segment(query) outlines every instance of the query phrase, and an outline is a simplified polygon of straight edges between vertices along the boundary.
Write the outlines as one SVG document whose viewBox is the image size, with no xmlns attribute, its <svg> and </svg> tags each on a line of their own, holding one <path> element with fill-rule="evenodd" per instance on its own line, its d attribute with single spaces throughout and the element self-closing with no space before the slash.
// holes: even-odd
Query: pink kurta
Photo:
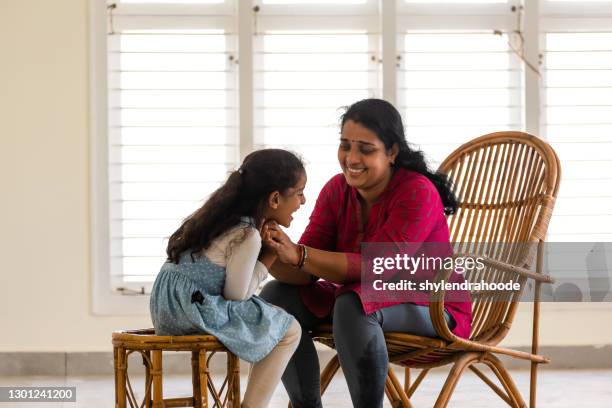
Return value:
<svg viewBox="0 0 612 408">
<path fill-rule="evenodd" d="M 310 221 L 299 242 L 307 246 L 323 250 L 346 253 L 348 264 L 348 278 L 351 283 L 340 285 L 323 280 L 300 288 L 300 294 L 304 303 L 312 313 L 321 319 L 331 313 L 336 296 L 351 291 L 357 293 L 361 300 L 365 314 L 369 314 L 381 308 L 403 303 L 399 301 L 388 301 L 372 302 L 364 299 L 361 293 L 361 242 L 402 242 L 409 243 L 428 242 L 449 243 L 449 231 L 441 199 L 433 183 L 423 175 L 402 168 L 396 170 L 385 191 L 372 206 L 366 225 L 362 228 L 361 206 L 358 200 L 356 189 L 348 185 L 343 174 L 338 174 L 328 181 L 320 193 L 311 216 Z M 452 333 L 464 338 L 469 338 L 471 322 L 471 302 L 445 302 L 445 307 L 456 323 Z M 454 272 L 450 281 L 454 281 L 463 279 Z M 428 301 L 414 301 L 415 304 L 428 305 Z M 466 293 L 465 299 L 470 299 Z"/>
</svg>

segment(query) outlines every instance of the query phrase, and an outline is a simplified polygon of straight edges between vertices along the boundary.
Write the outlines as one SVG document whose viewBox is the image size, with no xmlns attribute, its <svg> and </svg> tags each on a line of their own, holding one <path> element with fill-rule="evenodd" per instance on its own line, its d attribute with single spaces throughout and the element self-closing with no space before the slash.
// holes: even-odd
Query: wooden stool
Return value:
<svg viewBox="0 0 612 408">
<path fill-rule="evenodd" d="M 112 334 L 112 340 L 114 351 L 115 391 L 115 408 L 127 408 L 126 399 L 132 408 L 145 407 L 149 408 L 182 407 L 209 408 L 208 390 L 212 399 L 210 406 L 240 408 L 240 372 L 239 359 L 232 353 L 212 335 L 166 336 L 156 336 L 153 329 L 142 329 L 140 330 L 119 331 Z M 162 354 L 164 350 L 173 351 L 191 351 L 193 397 L 164 399 L 162 384 Z M 145 368 L 144 398 L 140 405 L 136 400 L 128 375 L 128 357 L 133 351 L 141 354 Z M 225 352 L 227 356 L 227 375 L 218 391 L 209 374 L 209 363 L 212 356 L 218 352 Z"/>
</svg>

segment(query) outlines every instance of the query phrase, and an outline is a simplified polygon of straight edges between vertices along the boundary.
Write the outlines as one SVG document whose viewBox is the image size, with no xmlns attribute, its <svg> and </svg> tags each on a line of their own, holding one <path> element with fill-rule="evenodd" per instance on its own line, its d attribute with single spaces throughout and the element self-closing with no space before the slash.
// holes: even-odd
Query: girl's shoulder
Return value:
<svg viewBox="0 0 612 408">
<path fill-rule="evenodd" d="M 254 240 L 261 240 L 260 237 L 259 232 L 255 226 L 254 220 L 250 217 L 242 217 L 240 222 L 226 231 L 220 238 L 227 242 L 233 241 Z"/>
<path fill-rule="evenodd" d="M 252 228 L 256 229 L 255 222 L 254 218 L 250 216 L 241 216 L 240 221 L 240 223 L 236 226 L 238 227 L 245 228 L 252 227 Z"/>
<path fill-rule="evenodd" d="M 202 255 L 217 265 L 226 266 L 230 256 L 238 247 L 255 251 L 259 251 L 261 247 L 261 238 L 257 229 L 255 229 L 254 224 L 246 221 L 245 222 L 241 222 L 233 226 L 211 242 L 208 248 L 203 251 Z"/>
</svg>

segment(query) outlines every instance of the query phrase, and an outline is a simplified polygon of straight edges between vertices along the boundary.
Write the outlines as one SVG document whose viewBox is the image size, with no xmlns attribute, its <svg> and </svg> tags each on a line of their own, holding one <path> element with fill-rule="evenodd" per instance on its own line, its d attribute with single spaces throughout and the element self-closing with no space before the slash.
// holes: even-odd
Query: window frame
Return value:
<svg viewBox="0 0 612 408">
<path fill-rule="evenodd" d="M 105 0 L 89 0 L 89 30 L 90 132 L 89 136 L 90 184 L 90 255 L 92 307 L 93 315 L 147 315 L 150 296 L 144 295 L 129 296 L 111 291 L 110 272 L 109 195 L 108 173 L 107 52 L 106 45 L 107 13 Z M 508 18 L 498 16 L 519 0 L 496 4 L 422 4 L 406 3 L 402 0 L 369 0 L 352 14 L 356 19 L 366 11 L 378 10 L 376 25 L 380 24 L 382 67 L 382 97 L 396 103 L 398 98 L 396 55 L 401 53 L 400 27 L 423 29 L 439 27 L 442 23 L 446 29 L 474 28 L 474 23 L 489 28 L 492 20 L 501 28 L 507 27 Z M 214 19 L 231 12 L 237 20 L 239 72 L 238 116 L 239 120 L 239 154 L 241 160 L 253 148 L 254 98 L 253 55 L 253 31 L 254 17 L 252 7 L 261 2 L 227 0 L 223 4 L 183 5 L 178 9 L 181 14 L 192 16 L 193 20 Z M 524 16 L 525 54 L 528 60 L 537 63 L 544 33 L 551 29 L 585 28 L 589 30 L 609 28 L 612 15 L 610 4 L 598 2 L 555 2 L 541 0 L 525 2 Z M 542 136 L 541 125 L 545 120 L 545 111 L 542 106 L 543 81 L 526 68 L 523 77 L 523 126 L 527 132 Z M 328 24 L 333 24 L 333 15 L 346 15 L 346 7 L 318 5 L 299 7 L 292 5 L 265 5 L 267 13 L 280 15 L 291 13 L 315 14 L 313 9 L 323 7 L 330 15 Z M 149 18 L 154 22 L 155 16 L 168 13 L 168 5 L 158 4 L 146 7 L 150 12 Z M 130 4 L 122 7 L 124 14 L 142 14 L 143 4 Z M 563 311 L 576 305 L 555 304 L 549 307 L 551 311 Z M 604 305 L 593 305 L 592 309 L 612 310 L 612 303 Z"/>
<path fill-rule="evenodd" d="M 90 205 L 91 239 L 90 243 L 91 293 L 91 310 L 93 315 L 107 316 L 112 315 L 148 315 L 150 296 L 129 290 L 123 293 L 113 290 L 111 282 L 110 188 L 109 177 L 109 143 L 108 70 L 108 49 L 107 44 L 108 14 L 106 1 L 90 0 L 89 16 L 90 30 L 89 44 L 90 116 L 89 154 L 90 160 Z M 226 28 L 232 24 L 233 2 L 227 1 L 222 4 L 204 4 L 200 5 L 184 4 L 179 6 L 130 4 L 121 5 L 121 15 L 138 19 L 138 24 L 144 27 L 151 25 L 159 28 L 159 21 L 155 21 L 157 16 L 166 15 L 170 11 L 183 18 L 187 17 L 187 23 L 200 28 L 203 22 L 211 28 Z M 238 151 L 245 151 L 244 145 L 239 144 Z M 143 10 L 147 10 L 146 17 L 142 18 Z M 121 28 L 113 21 L 114 28 Z"/>
</svg>

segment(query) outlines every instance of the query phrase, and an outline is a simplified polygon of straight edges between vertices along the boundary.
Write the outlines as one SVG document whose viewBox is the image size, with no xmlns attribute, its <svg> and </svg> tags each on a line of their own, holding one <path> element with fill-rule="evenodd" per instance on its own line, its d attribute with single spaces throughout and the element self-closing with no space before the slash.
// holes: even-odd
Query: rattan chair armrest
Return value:
<svg viewBox="0 0 612 408">
<path fill-rule="evenodd" d="M 553 283 L 555 282 L 554 278 L 549 275 L 533 272 L 524 268 L 513 265 L 484 256 L 478 255 L 477 256 L 485 265 L 505 271 L 515 273 L 521 276 L 535 280 L 544 283 Z M 457 256 L 466 256 L 464 255 L 458 254 Z"/>
</svg>

